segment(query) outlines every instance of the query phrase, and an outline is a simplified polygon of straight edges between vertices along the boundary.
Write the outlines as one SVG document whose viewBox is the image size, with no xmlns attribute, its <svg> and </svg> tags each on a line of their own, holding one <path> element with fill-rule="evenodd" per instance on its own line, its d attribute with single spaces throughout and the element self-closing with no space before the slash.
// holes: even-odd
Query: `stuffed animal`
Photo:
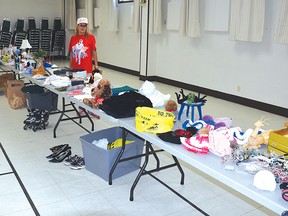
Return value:
<svg viewBox="0 0 288 216">
<path fill-rule="evenodd" d="M 84 98 L 83 101 L 85 104 L 95 109 L 99 107 L 100 104 L 102 104 L 103 100 L 110 98 L 112 95 L 112 90 L 111 85 L 109 80 L 105 79 L 101 79 L 98 83 L 98 85 L 92 89 L 91 94 L 94 97 L 92 98 Z"/>
<path fill-rule="evenodd" d="M 146 80 L 142 85 L 139 90 L 139 93 L 145 96 L 150 99 L 154 108 L 157 107 L 164 106 L 165 103 L 169 100 L 171 96 L 170 94 L 166 94 L 166 95 L 162 93 L 158 90 L 156 89 L 155 85 L 151 82 Z"/>
<path fill-rule="evenodd" d="M 171 112 L 177 111 L 177 107 L 178 107 L 176 102 L 175 101 L 170 99 L 170 101 L 169 99 L 165 105 L 165 110 Z"/>
</svg>

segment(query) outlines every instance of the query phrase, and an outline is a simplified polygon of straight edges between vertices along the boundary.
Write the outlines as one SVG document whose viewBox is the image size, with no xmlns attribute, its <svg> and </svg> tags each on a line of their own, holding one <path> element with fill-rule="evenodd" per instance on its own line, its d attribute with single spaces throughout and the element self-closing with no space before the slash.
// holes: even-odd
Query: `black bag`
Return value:
<svg viewBox="0 0 288 216">
<path fill-rule="evenodd" d="M 99 104 L 99 109 L 103 110 L 105 113 L 115 118 L 120 118 L 131 117 L 135 116 L 135 109 L 140 106 L 151 107 L 153 107 L 152 102 L 145 96 L 137 92 L 127 92 L 121 95 L 113 96 L 103 101 L 103 102 L 100 106 Z"/>
</svg>

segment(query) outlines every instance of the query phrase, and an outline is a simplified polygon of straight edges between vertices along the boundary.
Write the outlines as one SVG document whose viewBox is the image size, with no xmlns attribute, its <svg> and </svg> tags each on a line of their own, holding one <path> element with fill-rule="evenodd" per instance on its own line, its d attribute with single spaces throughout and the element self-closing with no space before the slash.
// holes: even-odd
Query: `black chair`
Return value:
<svg viewBox="0 0 288 216">
<path fill-rule="evenodd" d="M 36 28 L 36 24 L 35 19 L 34 17 L 29 17 L 28 20 L 28 39 L 30 44 L 32 48 L 31 49 L 30 48 L 31 52 L 35 52 L 39 51 L 40 47 L 40 36 L 41 34 L 40 29 Z"/>
<path fill-rule="evenodd" d="M 12 40 L 12 44 L 18 48 L 19 49 L 22 43 L 22 39 L 23 40 L 27 38 L 27 33 L 28 32 L 24 31 L 24 19 L 22 18 L 18 18 L 15 24 L 15 27 L 13 33 Z"/>
<path fill-rule="evenodd" d="M 63 58 L 65 55 L 65 30 L 62 30 L 62 26 L 60 17 L 55 17 L 54 19 L 54 23 L 52 35 L 52 51 L 53 53 L 58 52 L 58 56 L 60 56 L 60 52 Z"/>
<path fill-rule="evenodd" d="M 2 24 L 0 35 L 0 48 L 9 47 L 10 43 L 11 45 L 12 36 L 12 32 L 10 30 L 11 26 L 10 28 L 10 20 L 6 18 L 4 18 Z"/>
</svg>

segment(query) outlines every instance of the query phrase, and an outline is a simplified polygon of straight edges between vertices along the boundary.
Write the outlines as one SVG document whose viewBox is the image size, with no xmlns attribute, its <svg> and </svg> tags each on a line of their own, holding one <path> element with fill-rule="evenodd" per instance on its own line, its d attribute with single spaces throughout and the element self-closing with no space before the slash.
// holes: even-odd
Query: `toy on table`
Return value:
<svg viewBox="0 0 288 216">
<path fill-rule="evenodd" d="M 185 107 L 187 108 L 186 113 L 186 117 L 188 117 L 190 108 L 191 106 L 191 120 L 194 121 L 194 108 L 197 108 L 200 121 L 202 118 L 202 106 L 204 106 L 207 100 L 205 98 L 208 96 L 206 95 L 200 98 L 200 93 L 198 93 L 197 97 L 195 94 L 191 93 L 190 93 L 187 95 L 185 95 L 183 89 L 181 89 L 179 95 L 176 91 L 175 93 L 177 98 L 178 104 L 180 104 L 180 110 L 178 114 L 178 120 L 181 120 L 181 116 Z M 181 97 L 182 95 L 182 99 Z"/>
<path fill-rule="evenodd" d="M 91 94 L 94 97 L 92 98 L 84 98 L 83 101 L 85 104 L 95 109 L 99 107 L 100 104 L 106 99 L 110 98 L 112 95 L 112 90 L 111 85 L 109 80 L 105 79 L 101 79 L 98 83 L 98 85 L 92 89 Z"/>
</svg>

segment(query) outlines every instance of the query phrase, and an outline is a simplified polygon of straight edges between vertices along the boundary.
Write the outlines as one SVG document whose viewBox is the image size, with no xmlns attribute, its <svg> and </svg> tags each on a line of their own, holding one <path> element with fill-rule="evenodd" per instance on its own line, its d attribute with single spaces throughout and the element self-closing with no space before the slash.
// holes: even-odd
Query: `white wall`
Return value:
<svg viewBox="0 0 288 216">
<path fill-rule="evenodd" d="M 4 0 L 0 0 L 0 14 L 1 26 L 3 18 L 8 18 L 11 20 L 11 24 L 12 32 L 17 18 L 24 18 L 25 22 L 25 30 L 27 27 L 27 17 L 35 17 L 36 23 L 36 27 L 39 28 L 40 26 L 40 22 L 42 17 L 49 17 L 49 26 L 52 30 L 53 27 L 54 17 L 60 17 L 63 22 L 64 16 L 63 0 L 8 0 L 10 1 Z"/>
<path fill-rule="evenodd" d="M 281 0 L 274 0 L 272 1 L 266 0 L 266 9 L 265 28 L 263 42 L 258 43 L 240 42 L 230 41 L 228 32 L 206 32 L 203 30 L 205 21 L 204 14 L 205 10 L 204 5 L 204 1 L 200 1 L 201 17 L 201 24 L 202 36 L 198 38 L 181 37 L 176 31 L 167 31 L 165 26 L 162 35 L 150 35 L 149 44 L 148 76 L 157 76 L 182 82 L 266 103 L 286 108 L 288 107 L 287 92 L 286 88 L 288 77 L 288 50 L 287 45 L 275 43 L 278 21 L 278 17 L 280 13 Z M 133 70 L 139 71 L 140 59 L 140 33 L 133 33 L 129 27 L 131 24 L 131 3 L 119 5 L 119 32 L 108 32 L 104 21 L 100 27 L 94 29 L 92 32 L 97 38 L 99 61 L 109 64 Z M 1 5 L 0 12 L 0 19 L 9 16 L 13 22 L 19 17 L 25 17 L 34 16 L 39 22 L 42 16 L 52 18 L 56 16 L 64 17 L 63 8 L 63 1 L 57 0 L 24 0 L 26 1 L 12 0 L 6 1 L 0 0 Z M 102 13 L 102 17 L 107 16 L 106 0 L 94 0 L 94 4 L 101 8 Z M 168 0 L 163 1 L 163 20 L 167 19 L 167 6 Z M 73 32 L 67 29 L 67 42 Z M 237 91 L 237 86 L 240 86 L 240 91 Z"/>
<path fill-rule="evenodd" d="M 201 38 L 194 38 L 182 37 L 176 32 L 166 31 L 160 36 L 153 35 L 150 37 L 149 56 L 149 64 L 148 75 L 154 75 L 218 91 L 243 97 L 286 108 L 288 107 L 287 92 L 288 70 L 288 52 L 287 45 L 275 43 L 277 28 L 278 16 L 280 12 L 281 0 L 275 0 L 271 1 L 266 1 L 266 9 L 265 30 L 263 42 L 257 43 L 228 41 L 228 32 L 203 32 L 203 16 L 201 16 L 202 34 Z M 202 15 L 205 10 L 203 1 L 199 1 Z M 167 8 L 167 1 L 162 1 L 164 4 L 163 8 Z M 240 86 L 240 91 L 237 91 L 237 86 Z"/>
<path fill-rule="evenodd" d="M 120 67 L 127 68 L 133 70 L 139 71 L 139 64 L 140 42 L 140 34 L 131 31 L 131 4 L 119 4 L 118 9 L 118 32 L 112 32 L 107 30 L 107 0 L 97 0 L 97 7 L 101 8 L 101 13 L 102 21 L 101 26 L 97 28 L 94 32 L 98 42 L 97 43 L 98 56 L 100 61 L 109 64 Z"/>
</svg>

